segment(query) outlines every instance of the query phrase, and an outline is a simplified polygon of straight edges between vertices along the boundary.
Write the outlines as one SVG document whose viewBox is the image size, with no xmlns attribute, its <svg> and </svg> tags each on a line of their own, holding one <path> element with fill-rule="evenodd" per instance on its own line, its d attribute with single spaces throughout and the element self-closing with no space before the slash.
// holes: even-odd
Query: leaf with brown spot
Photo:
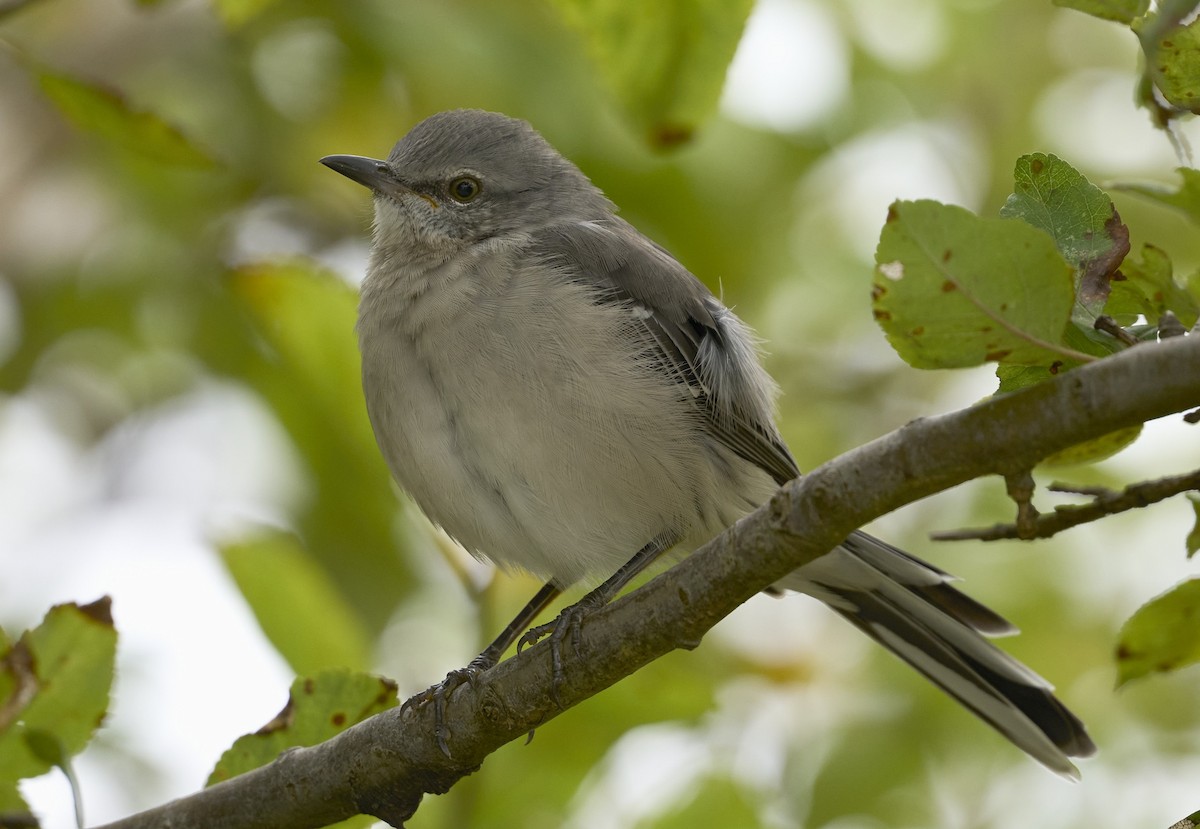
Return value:
<svg viewBox="0 0 1200 829">
<path fill-rule="evenodd" d="M 1200 52 L 1200 21 L 1193 19 L 1188 23 L 1176 27 L 1156 43 L 1143 39 L 1143 49 L 1154 56 L 1150 75 L 1159 92 L 1171 105 L 1193 113 L 1200 112 Z"/>
<path fill-rule="evenodd" d="M 877 289 L 872 311 L 891 343 L 907 362 L 923 369 L 971 366 L 998 359 L 1014 364 L 1035 365 L 1065 358 L 1070 352 L 1062 346 L 1074 299 L 1072 272 L 1047 234 L 1019 221 L 979 218 L 965 209 L 929 201 L 898 202 L 890 208 L 896 219 L 883 227 L 876 255 L 876 288 L 888 288 L 886 292 Z M 903 279 L 889 278 L 888 273 L 903 272 Z"/>
<path fill-rule="evenodd" d="M 0 652 L 0 782 L 35 776 L 48 771 L 57 760 L 65 761 L 84 749 L 107 712 L 115 659 L 117 634 L 111 623 L 108 597 L 88 605 L 64 604 L 53 607 L 37 627 L 28 631 Z M 53 757 L 43 749 L 54 745 Z"/>
<path fill-rule="evenodd" d="M 1014 172 L 1014 193 L 1010 195 L 1000 212 L 1002 217 L 1019 219 L 1048 233 L 1064 257 L 1076 270 L 1076 307 L 1073 318 L 1082 328 L 1090 328 L 1101 312 L 1109 294 L 1109 283 L 1129 250 L 1129 232 L 1106 193 L 1094 185 L 1066 162 L 1054 155 L 1037 153 L 1023 156 L 1017 161 Z"/>
<path fill-rule="evenodd" d="M 347 728 L 397 704 L 397 691 L 395 683 L 388 679 L 341 668 L 321 672 L 312 677 L 297 678 L 292 685 L 287 703 L 279 715 L 257 732 L 239 737 L 221 757 L 206 784 L 212 785 L 270 762 L 287 748 L 314 745 L 329 739 Z"/>
</svg>

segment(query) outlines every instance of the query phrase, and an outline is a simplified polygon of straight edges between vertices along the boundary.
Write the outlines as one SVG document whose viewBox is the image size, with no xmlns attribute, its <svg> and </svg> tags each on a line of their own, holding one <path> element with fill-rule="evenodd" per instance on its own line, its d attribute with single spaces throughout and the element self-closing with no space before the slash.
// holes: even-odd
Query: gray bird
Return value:
<svg viewBox="0 0 1200 829">
<path fill-rule="evenodd" d="M 616 208 L 588 178 L 525 122 L 490 112 L 461 110 L 437 114 L 416 125 L 383 160 L 341 155 L 322 158 L 322 163 L 374 191 L 373 244 L 358 313 L 364 392 L 374 433 L 393 475 L 428 517 L 475 555 L 507 568 L 520 567 L 548 581 L 525 609 L 466 670 L 454 672 L 427 696 L 436 703 L 439 742 L 446 748 L 442 717 L 446 694 L 474 674 L 493 665 L 562 590 L 589 577 L 608 579 L 555 622 L 524 635 L 527 642 L 552 629 L 556 674 L 561 677 L 560 641 L 576 632 L 585 612 L 610 600 L 630 579 L 670 548 L 695 549 L 756 507 L 800 473 L 774 422 L 775 385 L 760 363 L 749 328 L 668 252 L 615 215 Z M 776 586 L 816 596 L 1042 763 L 1065 776 L 1079 776 L 1069 758 L 1088 756 L 1096 750 L 1082 723 L 1053 696 L 1051 685 L 983 638 L 1014 632 L 1011 624 L 949 585 L 950 575 L 870 535 L 856 531 L 839 548 L 797 570 Z"/>
</svg>

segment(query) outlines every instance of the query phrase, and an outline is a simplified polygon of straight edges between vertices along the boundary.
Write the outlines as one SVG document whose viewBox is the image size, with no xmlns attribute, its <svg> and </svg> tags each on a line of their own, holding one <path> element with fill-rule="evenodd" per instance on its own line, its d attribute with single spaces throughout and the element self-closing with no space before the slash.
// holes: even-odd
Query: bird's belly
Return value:
<svg viewBox="0 0 1200 829">
<path fill-rule="evenodd" d="M 601 309 L 582 330 L 548 322 L 543 314 L 494 315 L 460 315 L 432 346 L 399 332 L 363 338 L 364 386 L 373 426 L 393 475 L 424 512 L 474 554 L 568 584 L 589 577 L 607 577 L 649 541 L 666 533 L 695 545 L 747 511 L 763 494 L 745 480 L 757 471 L 713 443 L 688 389 L 639 365 L 640 347 L 625 334 L 626 316 L 617 309 Z"/>
</svg>

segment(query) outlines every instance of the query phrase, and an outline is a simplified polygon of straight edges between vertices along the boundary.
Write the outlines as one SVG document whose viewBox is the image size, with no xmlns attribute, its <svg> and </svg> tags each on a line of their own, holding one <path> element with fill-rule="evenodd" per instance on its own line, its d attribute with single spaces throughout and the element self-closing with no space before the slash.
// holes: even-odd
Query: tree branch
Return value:
<svg viewBox="0 0 1200 829">
<path fill-rule="evenodd" d="M 155 809 L 107 825 L 106 829 L 142 829 L 148 827 L 243 829 L 318 827 L 364 812 L 398 826 L 414 813 L 424 792 L 441 793 L 481 765 L 487 755 L 676 648 L 694 648 L 713 625 L 766 586 L 831 549 L 856 528 L 898 507 L 989 473 L 1017 478 L 1047 455 L 1125 427 L 1200 406 L 1200 335 L 1140 346 L 1075 369 L 1045 383 L 944 416 L 919 420 L 834 460 L 782 488 L 771 501 L 665 573 L 586 619 L 581 634 L 582 660 L 567 649 L 567 679 L 559 691 L 562 710 L 553 701 L 548 643 L 539 643 L 483 675 L 477 685 L 461 686 L 446 710 L 453 758 L 441 754 L 434 736 L 431 708 L 383 712 L 320 745 L 290 750 L 269 765 Z"/>
<path fill-rule="evenodd" d="M 1066 529 L 1131 509 L 1141 508 L 1186 491 L 1200 489 L 1200 469 L 1186 474 L 1162 478 L 1133 484 L 1120 491 L 1097 490 L 1093 488 L 1079 489 L 1056 485 L 1050 489 L 1093 495 L 1095 499 L 1087 504 L 1058 506 L 1053 513 L 1036 515 L 1030 524 L 1022 525 L 1019 513 L 1018 522 L 1013 524 L 998 524 L 991 527 L 931 533 L 931 538 L 938 541 L 959 540 L 976 540 L 989 541 L 1005 539 L 1023 539 L 1048 538 Z"/>
</svg>

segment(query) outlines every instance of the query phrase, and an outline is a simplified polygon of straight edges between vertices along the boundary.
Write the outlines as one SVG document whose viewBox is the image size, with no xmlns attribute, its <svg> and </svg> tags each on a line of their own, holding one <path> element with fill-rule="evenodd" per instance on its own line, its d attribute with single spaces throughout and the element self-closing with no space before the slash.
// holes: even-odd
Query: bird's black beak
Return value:
<svg viewBox="0 0 1200 829">
<path fill-rule="evenodd" d="M 386 162 L 372 158 L 350 155 L 332 155 L 321 158 L 320 162 L 331 169 L 373 190 L 380 191 L 395 187 L 397 183 Z"/>
<path fill-rule="evenodd" d="M 414 191 L 399 181 L 390 166 L 384 161 L 367 157 L 348 155 L 330 155 L 320 159 L 320 163 L 377 193 L 399 200 L 406 196 L 418 196 L 432 206 L 435 210 L 439 206 L 433 198 L 423 193 Z"/>
</svg>

